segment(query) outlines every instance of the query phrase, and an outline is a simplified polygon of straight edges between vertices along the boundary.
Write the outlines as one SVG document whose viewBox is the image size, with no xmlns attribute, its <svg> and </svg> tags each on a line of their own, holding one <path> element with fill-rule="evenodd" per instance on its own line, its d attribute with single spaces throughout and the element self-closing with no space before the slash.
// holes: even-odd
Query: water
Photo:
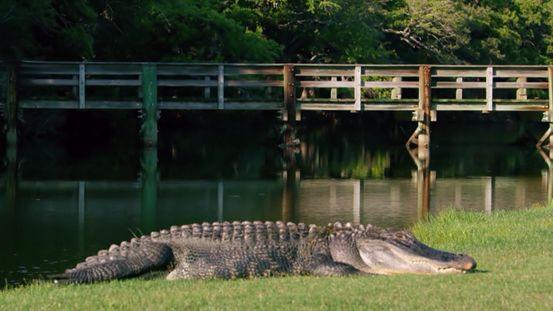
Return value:
<svg viewBox="0 0 553 311">
<path fill-rule="evenodd" d="M 6 160 L 1 170 L 0 200 L 0 279 L 10 283 L 18 283 L 60 272 L 100 249 L 142 233 L 176 224 L 242 219 L 283 220 L 322 224 L 337 221 L 370 223 L 381 226 L 408 227 L 417 221 L 448 207 L 490 213 L 497 210 L 525 208 L 546 201 L 551 188 L 550 171 L 536 148 L 497 143 L 448 143 L 436 130 L 429 169 L 418 166 L 401 143 L 391 142 L 367 129 L 323 127 L 304 131 L 302 142 L 294 161 L 284 159 L 270 130 L 251 131 L 171 130 L 162 135 L 159 150 L 139 150 L 134 140 L 120 140 L 126 133 L 117 135 L 112 143 L 90 143 L 73 145 L 58 139 L 35 139 L 24 143 L 19 150 L 6 150 Z M 476 133 L 485 129 L 481 126 L 473 129 Z M 500 133 L 505 130 L 499 125 L 496 131 Z M 426 181 L 430 191 L 424 191 Z"/>
</svg>

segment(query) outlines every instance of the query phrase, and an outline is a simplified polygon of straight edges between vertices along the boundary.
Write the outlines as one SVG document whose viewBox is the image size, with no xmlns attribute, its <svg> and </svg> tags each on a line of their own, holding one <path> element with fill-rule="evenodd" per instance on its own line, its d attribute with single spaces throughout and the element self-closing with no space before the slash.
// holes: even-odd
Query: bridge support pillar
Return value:
<svg viewBox="0 0 553 311">
<path fill-rule="evenodd" d="M 300 112 L 296 106 L 295 70 L 294 65 L 283 65 L 283 84 L 284 94 L 283 105 L 284 103 L 283 119 L 284 123 L 283 128 L 283 140 L 282 146 L 286 148 L 297 145 L 298 142 L 295 135 L 296 127 L 296 123 L 301 117 Z"/>
<path fill-rule="evenodd" d="M 431 110 L 431 84 L 430 66 L 419 66 L 419 104 L 417 110 L 414 111 L 412 119 L 418 123 L 417 127 L 406 143 L 407 148 L 410 149 L 412 145 L 417 146 L 417 157 L 421 160 L 426 162 L 429 158 L 431 120 L 434 121 L 436 112 Z"/>
<path fill-rule="evenodd" d="M 144 64 L 142 68 L 142 91 L 143 95 L 142 112 L 142 123 L 140 129 L 144 146 L 149 147 L 156 146 L 158 139 L 158 123 L 157 125 L 158 117 L 157 88 L 157 68 L 155 64 Z"/>
<path fill-rule="evenodd" d="M 548 110 L 544 114 L 542 121 L 549 123 L 548 129 L 544 135 L 540 138 L 536 145 L 539 149 L 546 144 L 549 150 L 549 159 L 553 159 L 553 65 L 548 67 L 548 92 L 549 96 L 548 105 Z"/>
<path fill-rule="evenodd" d="M 17 78 L 16 65 L 12 64 L 7 67 L 7 78 L 5 115 L 6 121 L 6 141 L 8 145 L 17 145 L 17 111 L 18 107 L 17 92 Z"/>
</svg>

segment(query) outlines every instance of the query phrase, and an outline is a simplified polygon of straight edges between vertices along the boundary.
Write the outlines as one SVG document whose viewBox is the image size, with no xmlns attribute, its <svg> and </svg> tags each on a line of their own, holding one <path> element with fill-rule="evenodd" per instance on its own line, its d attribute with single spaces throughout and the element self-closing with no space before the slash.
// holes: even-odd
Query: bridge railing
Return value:
<svg viewBox="0 0 553 311">
<path fill-rule="evenodd" d="M 435 110 L 450 110 L 507 111 L 521 111 L 530 110 L 544 111 L 548 109 L 548 84 L 549 74 L 547 66 L 432 66 L 432 102 Z"/>
<path fill-rule="evenodd" d="M 160 109 L 284 110 L 285 94 L 293 94 L 296 110 L 343 110 L 347 111 L 392 110 L 415 111 L 420 108 L 424 88 L 429 86 L 431 93 L 431 109 L 435 111 L 546 111 L 553 105 L 552 68 L 547 66 L 486 66 L 464 65 L 364 65 L 294 64 L 214 64 L 156 63 L 155 76 L 157 87 L 157 104 Z M 145 63 L 113 63 L 23 62 L 19 65 L 17 77 L 19 108 L 106 109 L 139 109 L 142 105 L 143 67 Z M 430 85 L 423 85 L 423 66 L 430 66 Z M 292 83 L 284 83 L 284 68 L 293 68 Z"/>
</svg>

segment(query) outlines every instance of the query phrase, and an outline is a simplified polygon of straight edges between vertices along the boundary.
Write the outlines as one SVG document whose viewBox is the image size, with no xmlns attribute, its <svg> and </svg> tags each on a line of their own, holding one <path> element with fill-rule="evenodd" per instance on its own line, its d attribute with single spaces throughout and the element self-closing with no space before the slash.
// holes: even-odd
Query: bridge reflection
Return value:
<svg viewBox="0 0 553 311">
<path fill-rule="evenodd" d="M 510 178 L 489 176 L 469 178 L 436 178 L 435 172 L 431 171 L 427 161 L 421 161 L 419 157 L 413 156 L 414 168 L 410 178 L 378 179 L 302 179 L 298 169 L 291 165 L 283 172 L 280 178 L 269 180 L 160 180 L 157 165 L 157 154 L 155 149 L 145 149 L 142 155 L 140 179 L 134 181 L 38 180 L 20 180 L 18 172 L 17 154 L 11 149 L 7 155 L 8 164 L 0 200 L 5 203 L 4 219 L 28 214 L 43 215 L 49 219 L 74 215 L 81 240 L 84 236 L 87 223 L 100 223 L 105 227 L 117 226 L 127 228 L 136 228 L 145 232 L 175 223 L 231 220 L 248 218 L 298 221 L 322 224 L 335 220 L 403 227 L 447 207 L 454 207 L 489 213 L 497 209 L 523 208 L 532 204 L 551 200 L 553 191 L 553 167 L 548 157 L 544 157 L 550 168 L 543 171 L 541 178 L 527 177 Z M 7 220 L 6 225 L 17 223 Z"/>
</svg>

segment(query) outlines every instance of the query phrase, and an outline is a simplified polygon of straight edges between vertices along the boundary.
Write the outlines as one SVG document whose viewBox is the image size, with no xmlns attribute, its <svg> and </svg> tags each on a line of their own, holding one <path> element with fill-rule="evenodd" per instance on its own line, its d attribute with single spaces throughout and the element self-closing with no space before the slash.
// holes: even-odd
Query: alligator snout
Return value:
<svg viewBox="0 0 553 311">
<path fill-rule="evenodd" d="M 471 257 L 469 255 L 463 254 L 458 254 L 459 258 L 456 263 L 458 263 L 455 268 L 460 269 L 458 270 L 469 271 L 475 269 L 477 265 L 476 261 Z"/>
</svg>

